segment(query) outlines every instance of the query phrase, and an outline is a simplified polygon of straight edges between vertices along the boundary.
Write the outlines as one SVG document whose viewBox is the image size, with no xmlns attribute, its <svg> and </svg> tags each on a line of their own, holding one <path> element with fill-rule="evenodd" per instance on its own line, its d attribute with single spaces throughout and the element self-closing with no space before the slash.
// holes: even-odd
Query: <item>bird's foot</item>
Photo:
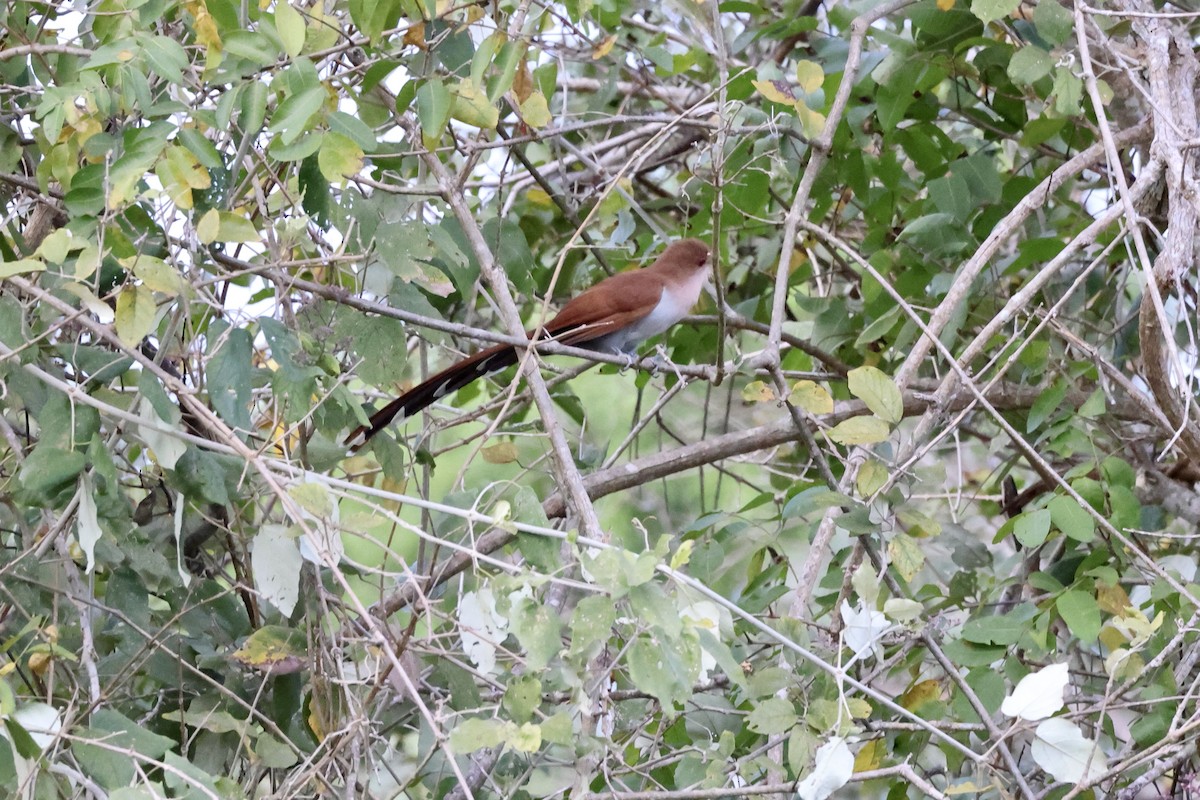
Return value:
<svg viewBox="0 0 1200 800">
<path fill-rule="evenodd" d="M 652 375 L 656 376 L 660 372 L 668 369 L 673 372 L 677 379 L 682 382 L 684 378 L 678 367 L 670 358 L 664 345 L 658 343 L 655 355 L 650 359 L 652 364 Z"/>
</svg>

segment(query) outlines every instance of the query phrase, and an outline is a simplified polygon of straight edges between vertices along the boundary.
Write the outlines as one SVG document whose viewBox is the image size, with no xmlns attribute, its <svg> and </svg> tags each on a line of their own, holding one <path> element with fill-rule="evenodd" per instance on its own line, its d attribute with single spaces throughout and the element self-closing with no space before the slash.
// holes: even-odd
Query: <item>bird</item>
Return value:
<svg viewBox="0 0 1200 800">
<path fill-rule="evenodd" d="M 610 276 L 569 300 L 553 318 L 535 332 L 526 332 L 531 340 L 535 336 L 588 350 L 628 356 L 632 360 L 641 341 L 663 332 L 686 316 L 697 302 L 708 277 L 710 247 L 699 239 L 687 238 L 672 242 L 650 266 Z M 410 417 L 438 400 L 487 375 L 517 363 L 521 348 L 508 344 L 498 344 L 479 351 L 441 371 L 384 405 L 347 436 L 344 443 L 356 452 L 394 420 Z"/>
</svg>

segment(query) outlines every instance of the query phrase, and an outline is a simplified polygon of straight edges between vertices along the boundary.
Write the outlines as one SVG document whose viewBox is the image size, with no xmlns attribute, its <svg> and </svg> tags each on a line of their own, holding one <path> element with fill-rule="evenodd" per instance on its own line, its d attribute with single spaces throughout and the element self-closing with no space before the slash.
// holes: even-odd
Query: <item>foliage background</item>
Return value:
<svg viewBox="0 0 1200 800">
<path fill-rule="evenodd" d="M 1196 77 L 1193 8 L 1126 0 L 1101 8 L 996 0 L 563 2 L 105 0 L 84 6 L 8 1 L 0 11 L 0 183 L 4 212 L 0 297 L 0 777 L 24 797 L 546 797 L 697 798 L 730 795 L 949 797 L 1187 796 L 1196 782 L 1196 555 L 1200 430 L 1195 394 Z M 525 371 L 475 385 L 349 456 L 340 442 L 364 408 L 484 342 L 511 340 L 575 290 L 647 260 L 678 235 L 702 236 L 716 253 L 714 297 L 662 341 L 673 364 L 658 370 L 531 354 Z"/>
</svg>

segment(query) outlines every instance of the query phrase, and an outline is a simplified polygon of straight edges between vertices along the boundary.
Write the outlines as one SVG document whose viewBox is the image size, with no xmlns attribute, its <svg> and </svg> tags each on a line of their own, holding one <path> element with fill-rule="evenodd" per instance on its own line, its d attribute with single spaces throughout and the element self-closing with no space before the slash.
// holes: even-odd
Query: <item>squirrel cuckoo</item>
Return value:
<svg viewBox="0 0 1200 800">
<path fill-rule="evenodd" d="M 570 300 L 555 317 L 541 327 L 538 337 L 589 350 L 634 356 L 637 345 L 645 339 L 661 333 L 687 315 L 698 300 L 708 274 L 709 247 L 698 239 L 685 239 L 672 243 L 649 267 L 610 276 Z M 370 416 L 369 423 L 353 430 L 345 441 L 356 450 L 395 419 L 412 416 L 441 398 L 482 377 L 517 363 L 521 349 L 508 344 L 499 344 L 480 351 L 439 372 L 393 400 Z"/>
</svg>

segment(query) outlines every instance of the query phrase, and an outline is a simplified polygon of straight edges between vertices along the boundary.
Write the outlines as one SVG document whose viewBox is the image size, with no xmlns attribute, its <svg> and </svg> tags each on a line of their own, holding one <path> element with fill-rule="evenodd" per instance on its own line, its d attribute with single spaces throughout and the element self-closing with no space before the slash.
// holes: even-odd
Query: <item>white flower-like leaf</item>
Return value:
<svg viewBox="0 0 1200 800">
<path fill-rule="evenodd" d="M 1106 757 L 1094 741 L 1086 738 L 1076 725 L 1062 718 L 1051 718 L 1039 724 L 1031 750 L 1034 761 L 1057 780 L 1075 784 L 1096 778 L 1107 770 Z"/>
<path fill-rule="evenodd" d="M 291 616 L 299 597 L 299 583 L 302 561 L 296 542 L 285 525 L 267 524 L 261 527 L 251 543 L 251 562 L 256 587 L 268 601 L 285 616 Z"/>
<path fill-rule="evenodd" d="M 1001 706 L 1001 710 L 1005 715 L 1031 721 L 1045 719 L 1064 706 L 1063 694 L 1069 679 L 1067 663 L 1052 664 L 1026 676 L 1021 680 L 1011 694 L 1006 697 Z"/>
<path fill-rule="evenodd" d="M 797 796 L 803 800 L 824 800 L 848 782 L 853 773 L 854 757 L 843 738 L 833 737 L 816 751 L 814 770 L 797 786 Z"/>
<path fill-rule="evenodd" d="M 485 586 L 476 591 L 469 592 L 463 595 L 458 608 L 458 618 L 461 628 L 461 639 L 464 652 L 483 674 L 489 673 L 495 668 L 497 647 L 507 636 L 509 621 L 497 611 L 495 596 L 489 587 Z"/>
<path fill-rule="evenodd" d="M 847 601 L 842 602 L 842 615 L 845 626 L 843 633 L 844 644 L 852 650 L 855 659 L 863 658 L 878 649 L 877 643 L 881 636 L 890 628 L 891 624 L 883 613 L 860 605 L 857 609 L 851 607 Z"/>
</svg>

